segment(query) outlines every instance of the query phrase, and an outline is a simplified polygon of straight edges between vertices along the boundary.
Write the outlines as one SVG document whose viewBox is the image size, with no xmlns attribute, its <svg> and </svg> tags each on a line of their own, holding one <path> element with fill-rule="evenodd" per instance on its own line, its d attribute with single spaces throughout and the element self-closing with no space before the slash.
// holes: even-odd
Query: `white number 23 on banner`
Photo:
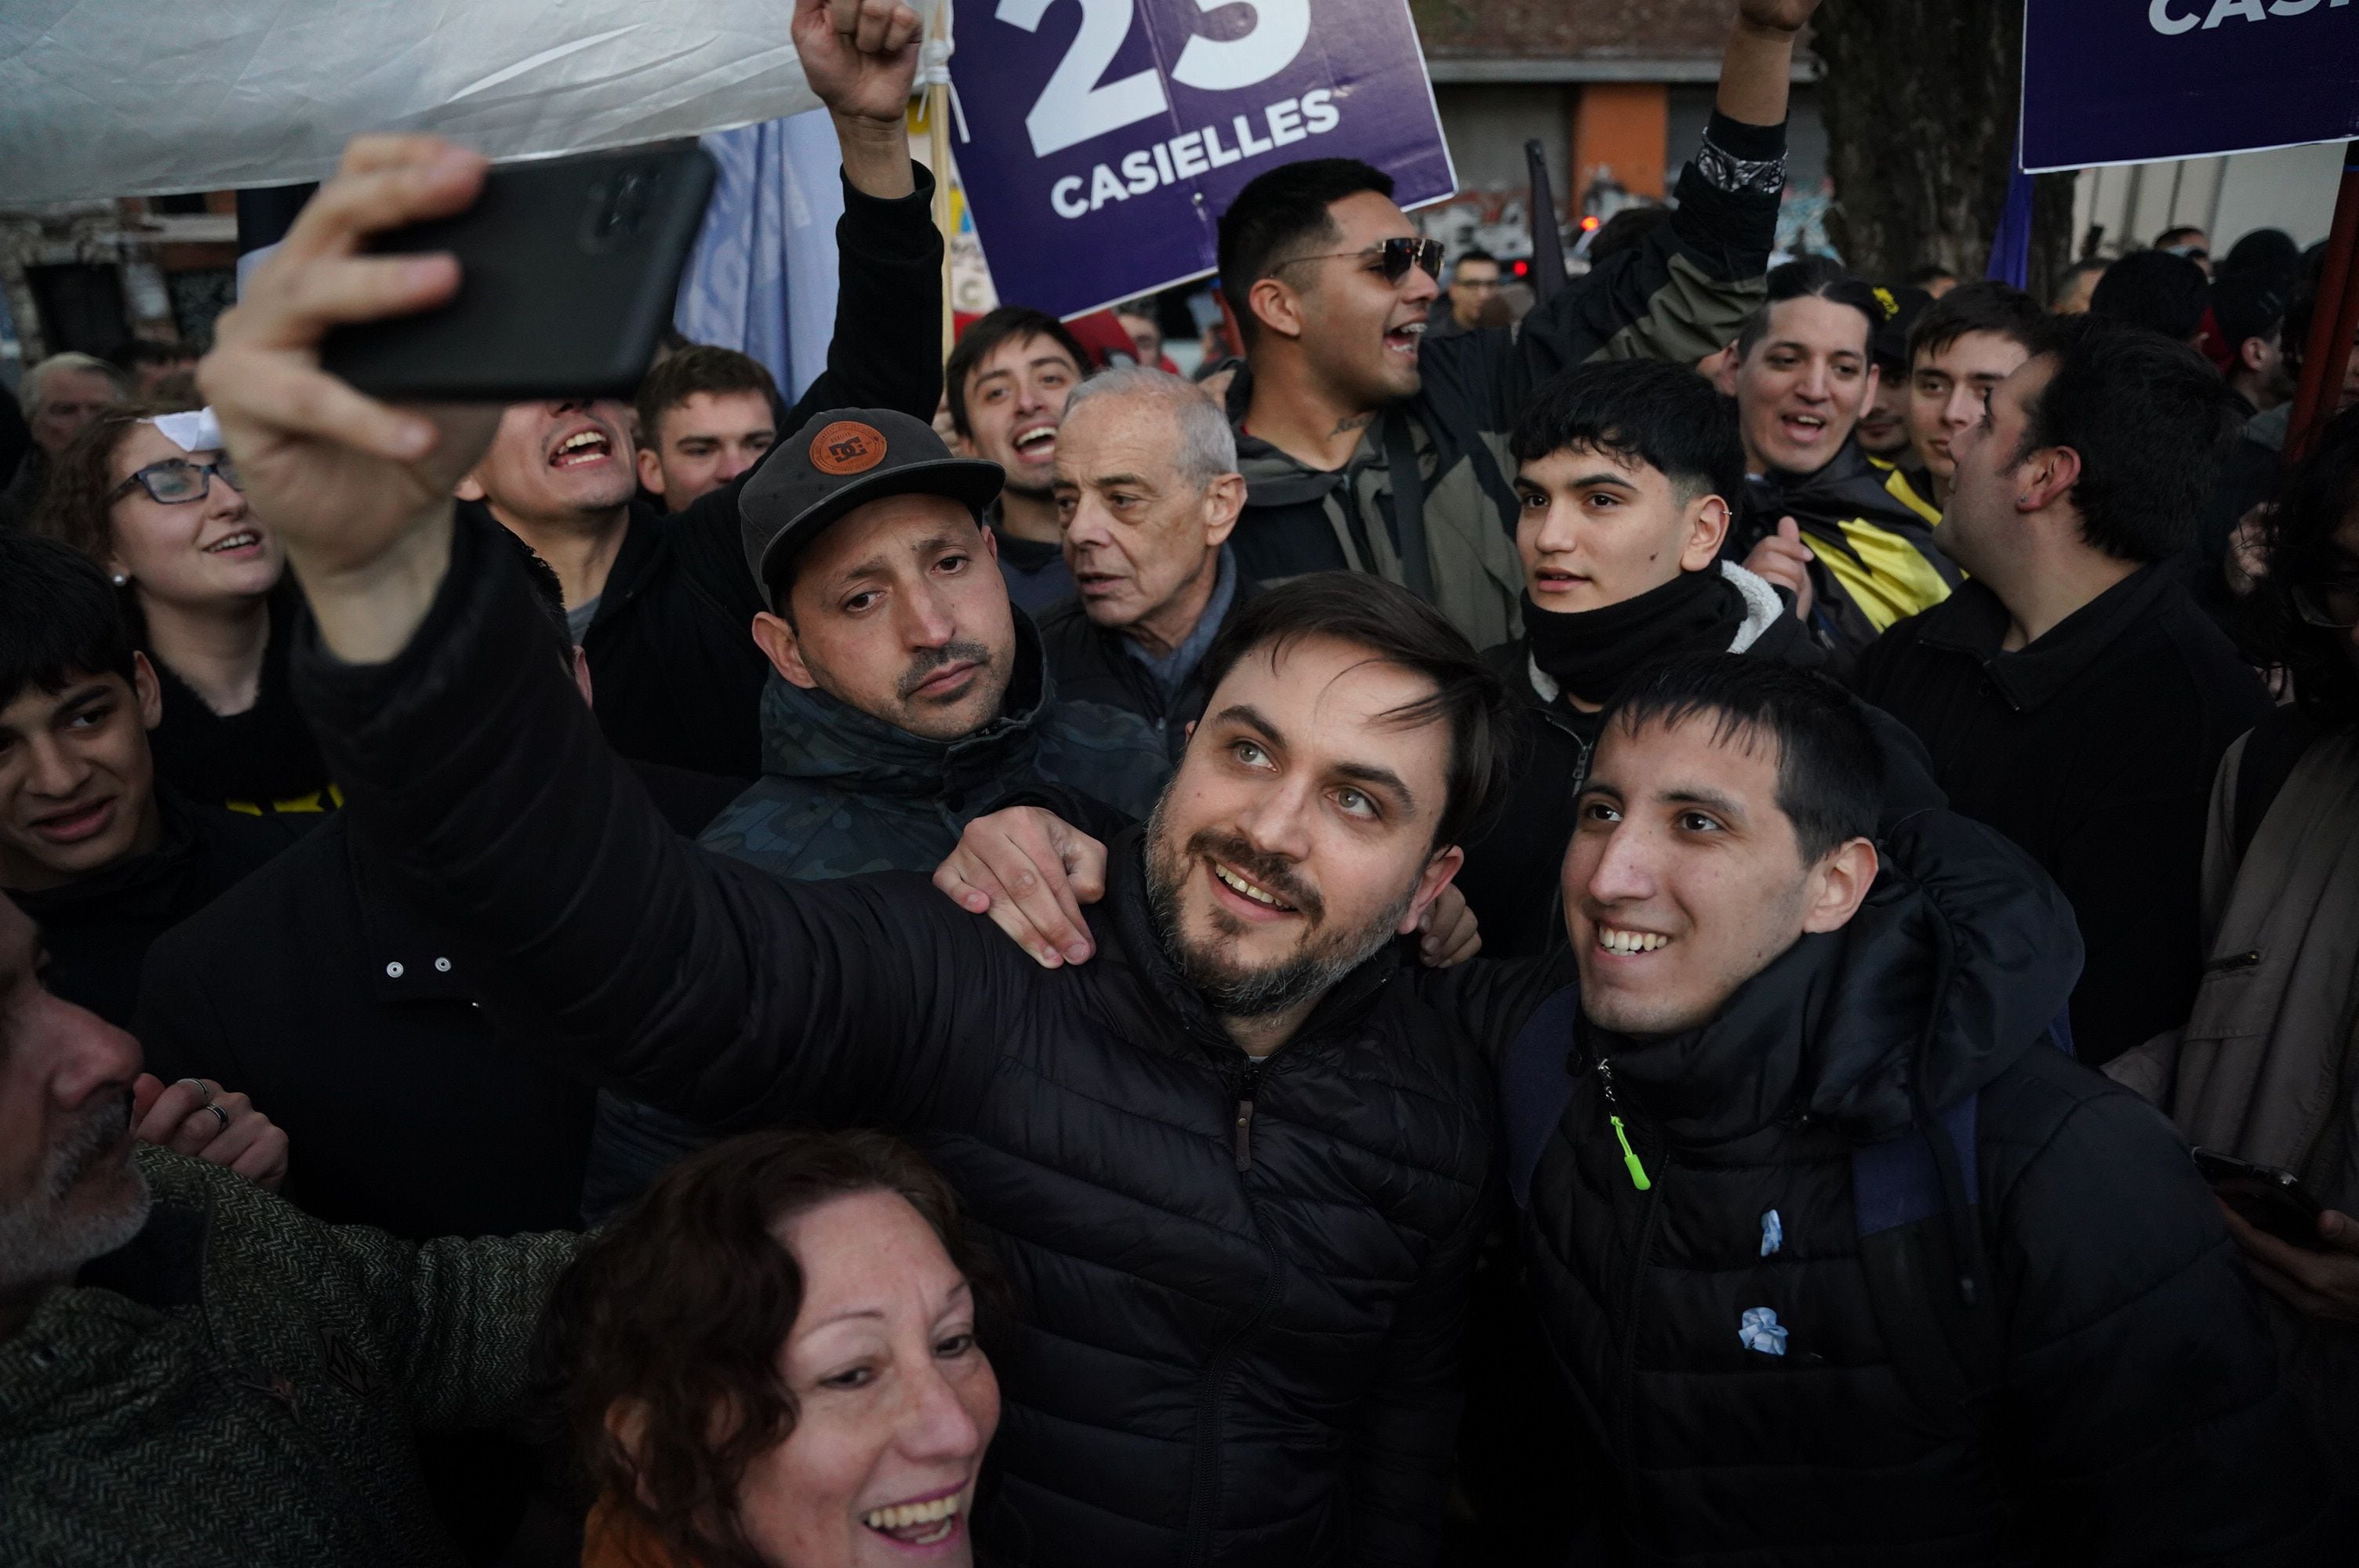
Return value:
<svg viewBox="0 0 2359 1568">
<path fill-rule="evenodd" d="M 1075 38 L 1025 119 L 1036 157 L 1042 157 L 1165 112 L 1169 105 L 1163 80 L 1152 67 L 1110 82 L 1102 80 L 1134 26 L 1136 0 L 1078 0 L 1083 16 Z M 1203 91 L 1228 91 L 1254 85 L 1284 70 L 1300 51 L 1310 34 L 1309 0 L 1249 0 L 1256 20 L 1245 34 L 1219 41 L 1201 35 L 1190 37 L 1170 73 L 1180 83 Z M 1056 0 L 999 0 L 995 18 L 1028 32 L 1035 31 Z M 1193 0 L 1198 9 L 1208 14 L 1226 7 L 1237 0 Z"/>
</svg>

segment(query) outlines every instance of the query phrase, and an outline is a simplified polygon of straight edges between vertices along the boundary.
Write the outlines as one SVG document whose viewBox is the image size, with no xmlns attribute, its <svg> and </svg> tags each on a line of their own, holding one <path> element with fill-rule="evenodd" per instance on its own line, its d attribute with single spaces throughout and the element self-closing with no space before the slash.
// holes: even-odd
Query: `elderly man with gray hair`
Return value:
<svg viewBox="0 0 2359 1568">
<path fill-rule="evenodd" d="M 38 508 L 55 459 L 102 410 L 124 398 L 126 388 L 120 371 L 106 362 L 85 353 L 68 351 L 52 355 L 27 369 L 19 388 L 33 443 L 0 495 L 0 526 L 25 526 Z"/>
<path fill-rule="evenodd" d="M 1221 628 L 1256 591 L 1240 574 L 1227 544 L 1246 500 L 1233 433 L 1223 412 L 1192 384 L 1161 370 L 1125 366 L 1086 381 L 1070 395 L 1058 433 L 1054 491 L 1077 594 L 1044 612 L 1039 625 L 1049 664 L 1062 696 L 1126 709 L 1160 727 L 1175 761 L 1206 701 L 1200 666 Z"/>
</svg>

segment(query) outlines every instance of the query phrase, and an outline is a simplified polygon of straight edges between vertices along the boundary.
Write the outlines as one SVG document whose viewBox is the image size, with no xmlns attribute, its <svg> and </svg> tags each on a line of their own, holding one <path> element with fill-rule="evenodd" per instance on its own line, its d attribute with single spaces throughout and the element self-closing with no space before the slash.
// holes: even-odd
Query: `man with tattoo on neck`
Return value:
<svg viewBox="0 0 2359 1568">
<path fill-rule="evenodd" d="M 1740 0 L 1723 62 L 1716 107 L 1697 154 L 1680 178 L 1677 212 L 1645 239 L 1535 308 L 1517 332 L 1491 328 L 1422 341 L 1435 297 L 1440 251 L 1393 201 L 1390 178 L 1356 159 L 1317 159 L 1280 167 L 1247 184 L 1220 220 L 1219 275 L 1248 356 L 1226 395 L 1249 497 L 1234 541 L 1243 575 L 1266 583 L 1327 568 L 1368 571 L 1406 586 L 1433 603 L 1480 648 L 1519 633 L 1523 575 L 1512 538 L 1517 508 L 1506 434 L 1538 381 L 1595 357 L 1692 362 L 1724 347 L 1760 299 L 1784 179 L 1785 123 L 1795 38 L 1819 0 Z"/>
</svg>

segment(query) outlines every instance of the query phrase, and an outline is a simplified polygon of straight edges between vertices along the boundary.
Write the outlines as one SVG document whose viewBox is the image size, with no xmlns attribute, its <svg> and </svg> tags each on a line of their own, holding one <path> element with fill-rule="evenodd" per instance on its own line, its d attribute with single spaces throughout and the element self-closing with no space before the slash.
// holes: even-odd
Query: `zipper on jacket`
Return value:
<svg viewBox="0 0 2359 1568">
<path fill-rule="evenodd" d="M 1609 1122 L 1620 1146 L 1624 1162 L 1636 1189 L 1641 1193 L 1650 1191 L 1652 1183 L 1639 1157 L 1629 1140 L 1623 1119 L 1619 1114 L 1609 1059 L 1601 1056 L 1597 1063 L 1602 1091 L 1607 1106 Z"/>
<path fill-rule="evenodd" d="M 1632 1388 L 1635 1379 L 1636 1336 L 1641 1297 L 1659 1207 L 1659 1193 L 1649 1185 L 1642 1188 L 1645 1197 L 1638 1235 L 1623 1292 L 1618 1361 L 1615 1378 L 1615 1407 L 1611 1417 L 1614 1433 L 1612 1461 L 1624 1471 L 1625 1477 L 1637 1467 L 1631 1428 L 1633 1405 Z"/>
<path fill-rule="evenodd" d="M 1266 1065 L 1266 1058 L 1252 1061 L 1245 1070 L 1240 1084 L 1233 1133 L 1236 1172 L 1242 1173 L 1251 1169 L 1251 1129 L 1258 1084 Z"/>
<path fill-rule="evenodd" d="M 2261 961 L 2262 954 L 2257 950 L 2251 950 L 2211 960 L 2202 967 L 2202 973 L 2232 972 L 2255 967 Z"/>
</svg>

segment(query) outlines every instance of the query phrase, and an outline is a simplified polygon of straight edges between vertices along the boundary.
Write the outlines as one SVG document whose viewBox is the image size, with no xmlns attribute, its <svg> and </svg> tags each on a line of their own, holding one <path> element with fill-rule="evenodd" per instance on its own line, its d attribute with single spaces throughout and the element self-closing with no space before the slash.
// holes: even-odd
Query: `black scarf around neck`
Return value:
<svg viewBox="0 0 2359 1568">
<path fill-rule="evenodd" d="M 1568 694 L 1599 705 L 1610 700 L 1637 666 L 1658 658 L 1727 650 L 1745 615 L 1745 600 L 1716 567 L 1681 574 L 1669 582 L 1629 600 L 1591 611 L 1567 613 L 1538 610 L 1527 592 L 1523 599 L 1523 619 L 1533 661 Z"/>
</svg>

